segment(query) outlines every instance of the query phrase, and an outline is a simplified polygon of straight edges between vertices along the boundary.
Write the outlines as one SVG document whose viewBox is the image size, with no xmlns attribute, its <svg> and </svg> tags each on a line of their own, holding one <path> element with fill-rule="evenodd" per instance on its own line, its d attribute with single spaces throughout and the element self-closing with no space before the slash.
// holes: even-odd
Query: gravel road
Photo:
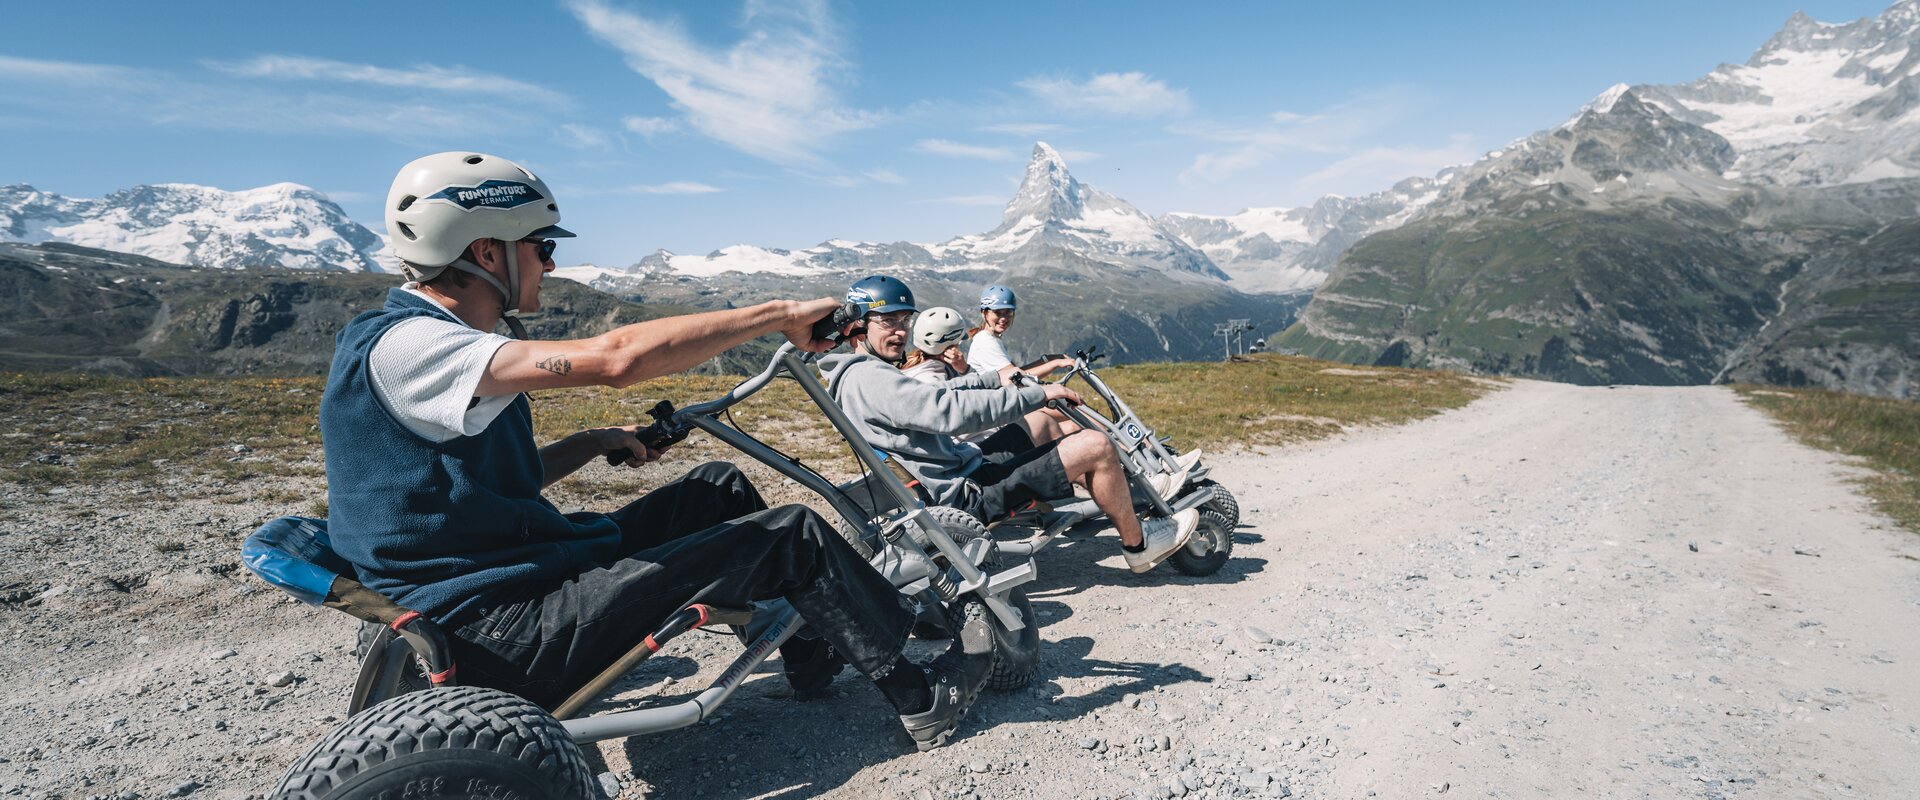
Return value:
<svg viewBox="0 0 1920 800">
<path fill-rule="evenodd" d="M 1849 483 L 1860 468 L 1798 444 L 1723 388 L 1585 388 L 1519 381 L 1464 408 L 1423 422 L 1280 449 L 1209 457 L 1246 510 L 1232 562 L 1212 578 L 1126 573 L 1111 534 L 1073 536 L 1041 555 L 1034 599 L 1046 641 L 1040 678 L 1026 691 L 986 695 L 951 746 L 914 755 L 876 692 L 849 671 L 828 700 L 796 704 L 772 669 L 750 681 L 714 721 L 674 734 L 606 744 L 593 756 L 623 797 L 1119 798 L 1124 797 L 1911 797 L 1920 770 L 1920 538 L 1879 517 Z M 255 797 L 341 713 L 352 674 L 346 617 L 290 604 L 231 566 L 239 534 L 284 509 L 246 499 L 172 501 L 166 488 L 115 486 L 55 497 L 0 483 L 0 501 L 17 513 L 0 528 L 6 598 L 0 609 L 0 797 Z M 728 638 L 685 637 L 633 675 L 612 703 L 702 686 L 735 647 Z M 155 552 L 153 540 L 200 529 L 184 551 Z"/>
</svg>

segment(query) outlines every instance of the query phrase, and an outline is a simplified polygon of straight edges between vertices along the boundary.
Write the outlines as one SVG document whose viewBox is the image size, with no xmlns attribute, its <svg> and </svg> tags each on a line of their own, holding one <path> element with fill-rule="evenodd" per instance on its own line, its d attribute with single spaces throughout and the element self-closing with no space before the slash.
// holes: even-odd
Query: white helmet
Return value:
<svg viewBox="0 0 1920 800">
<path fill-rule="evenodd" d="M 916 348 L 931 356 L 938 356 L 948 348 L 959 343 L 966 334 L 967 324 L 959 311 L 945 307 L 935 307 L 919 313 L 912 326 L 911 341 Z"/>
<path fill-rule="evenodd" d="M 575 235 L 557 226 L 560 216 L 550 188 L 534 174 L 510 160 L 480 153 L 458 151 L 438 153 L 417 159 L 404 166 L 395 177 L 383 211 L 392 251 L 405 262 L 403 269 L 409 279 L 427 282 L 450 266 L 480 276 L 502 292 L 509 318 L 518 304 L 519 266 L 515 248 L 507 247 L 508 281 L 505 286 L 484 270 L 460 258 L 470 243 L 478 239 L 494 239 L 509 243 L 526 238 L 563 238 Z"/>
</svg>

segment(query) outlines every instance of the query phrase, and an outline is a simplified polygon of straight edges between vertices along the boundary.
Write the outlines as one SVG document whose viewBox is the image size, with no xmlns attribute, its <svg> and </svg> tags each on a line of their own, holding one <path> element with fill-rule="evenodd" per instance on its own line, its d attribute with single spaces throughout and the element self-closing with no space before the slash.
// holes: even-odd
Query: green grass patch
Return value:
<svg viewBox="0 0 1920 800">
<path fill-rule="evenodd" d="M 1908 529 L 1920 533 L 1920 402 L 1868 397 L 1821 390 L 1742 385 L 1736 388 L 1747 402 L 1769 413 L 1794 434 L 1811 445 L 1865 459 L 1880 474 L 1865 481 L 1865 490 L 1881 510 Z"/>
<path fill-rule="evenodd" d="M 211 493 L 277 476 L 322 477 L 317 410 L 324 382 L 319 378 L 130 379 L 62 373 L 3 373 L 0 386 L 0 479 L 44 487 L 108 480 L 190 479 Z M 1305 358 L 1267 355 L 1235 363 L 1165 363 L 1109 368 L 1100 373 L 1145 420 L 1182 447 L 1271 444 L 1323 437 L 1352 425 L 1395 424 L 1463 405 L 1488 389 L 1486 382 L 1448 373 L 1349 366 Z M 532 403 L 537 436 L 544 443 L 585 428 L 651 422 L 645 411 L 662 398 L 681 406 L 718 397 L 740 381 L 734 376 L 681 375 L 643 383 L 626 389 L 584 388 L 538 393 Z M 855 474 L 858 469 L 847 448 L 796 384 L 781 380 L 732 410 L 734 425 L 835 478 Z M 742 455 L 698 434 L 670 455 L 671 460 L 742 459 Z M 251 490 L 268 499 L 291 502 L 298 497 L 284 487 Z M 637 479 L 622 475 L 620 489 L 638 489 Z M 324 500 L 314 499 L 308 511 L 324 515 Z"/>
<path fill-rule="evenodd" d="M 1431 416 L 1447 409 L 1460 407 L 1487 392 L 1493 383 L 1448 372 L 1343 365 L 1304 357 L 1265 354 L 1230 363 L 1170 363 L 1127 366 L 1100 371 L 1101 378 L 1150 426 L 1182 448 L 1275 444 L 1321 438 L 1355 425 L 1391 425 Z"/>
</svg>

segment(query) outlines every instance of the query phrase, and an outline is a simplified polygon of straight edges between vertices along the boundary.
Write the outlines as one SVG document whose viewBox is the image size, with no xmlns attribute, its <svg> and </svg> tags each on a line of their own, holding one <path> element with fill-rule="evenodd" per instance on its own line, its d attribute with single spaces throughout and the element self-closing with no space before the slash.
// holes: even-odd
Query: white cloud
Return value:
<svg viewBox="0 0 1920 800">
<path fill-rule="evenodd" d="M 584 150 L 598 150 L 613 144 L 613 138 L 603 131 L 590 125 L 578 125 L 567 121 L 554 129 L 559 131 L 560 140 L 568 146 Z"/>
<path fill-rule="evenodd" d="M 925 199 L 917 202 L 925 204 L 942 204 L 966 206 L 981 206 L 996 207 L 1006 205 L 1008 201 L 1006 197 L 1001 195 L 978 194 Z"/>
<path fill-rule="evenodd" d="M 1063 125 L 1048 123 L 1002 123 L 982 127 L 978 129 L 984 132 L 1004 134 L 1025 138 L 1034 138 L 1075 132 L 1076 130 Z"/>
<path fill-rule="evenodd" d="M 445 106 L 423 98 L 390 91 L 382 98 L 323 91 L 292 92 L 280 87 L 270 87 L 110 65 L 0 57 L 0 112 L 12 112 L 46 126 L 76 129 L 141 126 L 276 133 L 350 133 L 394 137 L 413 131 L 446 131 L 499 122 L 498 116 L 467 103 Z"/>
<path fill-rule="evenodd" d="M 689 195 L 715 193 L 723 190 L 704 183 L 689 181 L 676 181 L 663 184 L 651 185 L 637 185 L 628 187 L 624 190 L 629 193 L 659 195 Z"/>
<path fill-rule="evenodd" d="M 1185 114 L 1192 106 L 1184 89 L 1175 89 L 1140 72 L 1099 73 L 1083 83 L 1064 78 L 1033 77 L 1016 84 L 1054 108 L 1062 111 L 1119 116 L 1155 116 Z"/>
<path fill-rule="evenodd" d="M 744 36 L 728 48 L 704 46 L 674 21 L 652 19 L 611 7 L 600 0 L 573 0 L 569 8 L 593 36 L 624 54 L 628 66 L 664 91 L 696 131 L 751 155 L 786 166 L 821 166 L 820 150 L 837 135 L 877 124 L 879 114 L 843 107 L 829 81 L 846 67 L 838 53 L 839 37 L 823 3 L 815 0 L 787 9 L 750 1 L 743 16 Z"/>
<path fill-rule="evenodd" d="M 401 69 L 292 55 L 266 55 L 242 62 L 203 61 L 208 68 L 239 77 L 367 84 L 384 87 L 450 93 L 480 94 L 519 100 L 529 100 L 555 106 L 567 104 L 566 96 L 546 88 L 502 76 L 456 68 L 422 65 Z"/>
<path fill-rule="evenodd" d="M 862 175 L 877 183 L 892 184 L 906 184 L 906 179 L 890 169 L 874 169 L 863 171 Z"/>
<path fill-rule="evenodd" d="M 81 85 L 100 85 L 116 83 L 145 83 L 151 74 L 130 68 L 112 65 L 31 59 L 0 55 L 0 81 L 11 82 L 74 84 Z"/>
<path fill-rule="evenodd" d="M 1299 179 L 1296 185 L 1302 190 L 1318 194 L 1335 193 L 1353 194 L 1361 190 L 1372 191 L 1414 175 L 1429 176 L 1445 167 L 1473 161 L 1481 154 L 1471 135 L 1455 133 L 1446 145 L 1438 147 L 1378 147 L 1368 148 L 1341 159 Z"/>
<path fill-rule="evenodd" d="M 914 149 L 920 152 L 949 157 L 977 159 L 992 161 L 1019 161 L 1020 155 L 1008 149 L 970 145 L 943 139 L 924 139 L 914 144 Z"/>
<path fill-rule="evenodd" d="M 679 121 L 671 118 L 659 117 L 625 116 L 622 121 L 624 128 L 629 131 L 651 139 L 676 132 L 680 129 Z"/>
<path fill-rule="evenodd" d="M 1193 123 L 1175 127 L 1175 132 L 1219 145 L 1196 155 L 1194 161 L 1180 176 L 1183 181 L 1220 182 L 1270 163 L 1281 155 L 1317 154 L 1344 157 L 1355 155 L 1355 143 L 1374 137 L 1404 117 L 1420 100 L 1407 91 L 1390 89 L 1365 94 L 1312 114 L 1277 111 L 1252 124 L 1228 125 L 1213 123 Z"/>
</svg>

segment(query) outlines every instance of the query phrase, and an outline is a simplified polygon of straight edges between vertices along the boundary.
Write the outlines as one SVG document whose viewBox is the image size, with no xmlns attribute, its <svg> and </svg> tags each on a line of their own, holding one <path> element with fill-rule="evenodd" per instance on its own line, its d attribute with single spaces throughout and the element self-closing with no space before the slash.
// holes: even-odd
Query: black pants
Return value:
<svg viewBox="0 0 1920 800">
<path fill-rule="evenodd" d="M 1052 501 L 1073 496 L 1073 487 L 1057 449 L 1059 439 L 1037 447 L 1020 425 L 1008 425 L 980 444 L 984 462 L 966 477 L 970 484 L 956 505 L 987 524 L 991 524 L 1037 501 Z"/>
<path fill-rule="evenodd" d="M 622 558 L 551 585 L 528 585 L 454 628 L 452 645 L 462 683 L 500 688 L 552 708 L 614 661 L 677 610 L 693 602 L 743 608 L 753 601 L 785 597 L 816 632 L 861 672 L 878 679 L 896 662 L 914 618 L 903 595 L 846 544 L 827 521 L 805 506 L 790 505 L 770 510 L 746 477 L 730 463 L 710 462 L 610 515 L 623 529 Z"/>
</svg>

